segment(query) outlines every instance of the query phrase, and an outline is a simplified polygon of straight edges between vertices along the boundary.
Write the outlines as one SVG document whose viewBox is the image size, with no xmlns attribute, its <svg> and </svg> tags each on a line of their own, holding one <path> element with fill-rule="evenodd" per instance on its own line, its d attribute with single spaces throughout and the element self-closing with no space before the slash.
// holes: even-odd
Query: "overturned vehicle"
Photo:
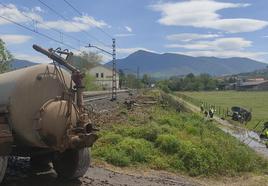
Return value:
<svg viewBox="0 0 268 186">
<path fill-rule="evenodd" d="M 84 86 L 82 82 L 83 76 L 80 71 L 68 63 L 68 59 L 73 54 L 65 51 L 49 49 L 44 49 L 34 44 L 33 48 L 51 58 L 55 62 L 52 64 L 42 64 L 6 73 L 0 75 L 0 184 L 4 176 L 8 161 L 8 156 L 15 156 L 30 157 L 32 165 L 47 164 L 52 162 L 53 166 L 59 177 L 70 179 L 83 176 L 89 167 L 90 157 L 89 149 L 97 139 L 94 127 L 90 121 L 88 112 L 83 105 L 83 98 L 82 94 Z M 64 59 L 62 55 L 68 56 Z"/>
<path fill-rule="evenodd" d="M 235 106 L 231 108 L 232 114 L 231 113 L 232 120 L 237 121 L 239 121 L 241 123 L 246 123 L 250 121 L 251 121 L 252 117 L 252 113 L 246 109 L 241 107 Z"/>
</svg>

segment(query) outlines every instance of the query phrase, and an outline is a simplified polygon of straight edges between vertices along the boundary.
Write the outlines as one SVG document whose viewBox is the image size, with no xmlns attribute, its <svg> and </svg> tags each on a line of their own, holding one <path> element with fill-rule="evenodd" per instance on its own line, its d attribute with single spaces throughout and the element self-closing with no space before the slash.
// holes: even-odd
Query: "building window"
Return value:
<svg viewBox="0 0 268 186">
<path fill-rule="evenodd" d="M 96 73 L 96 78 L 100 77 L 99 76 L 99 73 Z"/>
<path fill-rule="evenodd" d="M 101 78 L 104 78 L 104 73 L 101 73 Z"/>
</svg>

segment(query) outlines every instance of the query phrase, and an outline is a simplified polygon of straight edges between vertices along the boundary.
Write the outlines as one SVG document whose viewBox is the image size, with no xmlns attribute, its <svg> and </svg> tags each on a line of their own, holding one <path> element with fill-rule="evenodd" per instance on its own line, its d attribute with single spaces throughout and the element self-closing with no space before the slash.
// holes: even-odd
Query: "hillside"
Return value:
<svg viewBox="0 0 268 186">
<path fill-rule="evenodd" d="M 12 70 L 19 69 L 31 66 L 38 64 L 30 61 L 17 59 L 13 59 L 11 62 L 11 68 Z"/>
<path fill-rule="evenodd" d="M 202 57 L 193 57 L 184 55 L 168 53 L 162 54 L 158 54 L 141 50 L 134 53 L 123 59 L 117 59 L 117 69 L 129 69 L 136 72 L 138 66 L 141 74 L 150 74 L 155 77 L 167 77 L 175 75 L 185 75 L 189 73 L 199 74 L 202 73 L 207 73 L 214 76 L 218 76 L 232 74 L 238 74 L 238 73 L 254 71 L 255 70 L 265 68 L 266 64 L 251 59 L 245 58 L 237 58 L 239 57 L 232 58 L 228 58 Z M 111 61 L 106 65 L 111 66 Z"/>
<path fill-rule="evenodd" d="M 256 70 L 251 72 L 241 73 L 237 75 L 237 76 L 248 79 L 249 78 L 261 78 L 268 79 L 268 68 L 266 68 L 264 69 Z"/>
</svg>

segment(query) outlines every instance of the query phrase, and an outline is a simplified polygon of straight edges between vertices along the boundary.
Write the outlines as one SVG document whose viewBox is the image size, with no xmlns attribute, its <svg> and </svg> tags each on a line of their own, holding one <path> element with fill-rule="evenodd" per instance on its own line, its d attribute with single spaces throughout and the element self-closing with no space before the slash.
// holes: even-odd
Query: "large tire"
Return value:
<svg viewBox="0 0 268 186">
<path fill-rule="evenodd" d="M 42 172 L 51 170 L 52 167 L 48 164 L 52 161 L 51 155 L 49 154 L 43 154 L 45 155 L 32 156 L 30 162 L 31 167 L 32 171 L 37 172 Z"/>
<path fill-rule="evenodd" d="M 66 179 L 75 179 L 83 176 L 87 171 L 90 165 L 90 156 L 89 149 L 85 148 L 84 149 L 76 150 L 72 149 L 68 150 L 58 155 L 57 156 L 53 162 L 53 166 L 58 175 L 58 177 Z"/>
<path fill-rule="evenodd" d="M 0 156 L 0 183 L 1 183 L 5 175 L 6 170 L 8 162 L 8 157 L 6 156 Z"/>
</svg>

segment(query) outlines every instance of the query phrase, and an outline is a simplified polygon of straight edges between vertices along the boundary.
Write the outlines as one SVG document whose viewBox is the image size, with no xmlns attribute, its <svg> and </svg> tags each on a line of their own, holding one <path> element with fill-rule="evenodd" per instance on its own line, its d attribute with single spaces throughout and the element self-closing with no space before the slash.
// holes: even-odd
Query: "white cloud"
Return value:
<svg viewBox="0 0 268 186">
<path fill-rule="evenodd" d="M 31 22 L 32 20 L 32 19 L 40 21 L 42 20 L 42 17 L 35 12 L 33 11 L 22 11 L 18 10 L 16 6 L 12 4 L 7 4 L 6 7 L 1 5 L 0 6 L 0 15 L 7 18 L 20 23 L 27 22 Z M 3 19 L 0 19 L 0 25 L 7 24 L 11 24 L 11 23 Z"/>
<path fill-rule="evenodd" d="M 152 50 L 141 47 L 136 47 L 134 48 L 119 48 L 117 49 L 117 53 L 122 54 L 127 54 L 128 55 L 135 52 L 139 50 L 143 50 L 149 52 L 158 53 Z"/>
<path fill-rule="evenodd" d="M 159 3 L 151 6 L 152 10 L 161 12 L 162 16 L 158 21 L 161 24 L 169 26 L 191 26 L 199 28 L 206 28 L 215 29 L 231 33 L 248 32 L 259 30 L 267 26 L 268 22 L 260 20 L 255 19 L 239 18 L 232 18 L 226 19 L 222 18 L 220 14 L 216 13 L 220 10 L 228 8 L 240 8 L 250 6 L 249 4 L 231 3 L 221 2 L 217 2 L 213 0 L 208 0 L 198 1 L 188 1 L 169 3 Z"/>
<path fill-rule="evenodd" d="M 171 41 L 178 41 L 187 42 L 197 40 L 213 38 L 220 37 L 220 35 L 216 34 L 203 34 L 187 33 L 180 33 L 182 34 L 178 34 L 168 35 L 166 38 Z"/>
<path fill-rule="evenodd" d="M 36 55 L 26 54 L 16 53 L 12 53 L 14 56 L 14 58 L 24 60 L 26 60 L 38 63 L 51 63 L 51 59 L 48 59 L 50 58 L 43 56 L 45 55 Z"/>
<path fill-rule="evenodd" d="M 44 12 L 44 11 L 41 7 L 37 6 L 33 8 L 33 11 L 40 12 Z"/>
<path fill-rule="evenodd" d="M 132 32 L 133 31 L 131 27 L 127 26 L 125 26 L 125 28 L 128 32 Z"/>
<path fill-rule="evenodd" d="M 56 28 L 59 30 L 66 32 L 81 32 L 81 30 L 88 30 L 95 27 L 103 27 L 108 25 L 103 21 L 97 21 L 95 18 L 85 15 L 80 17 L 75 17 L 70 21 L 61 20 L 53 21 L 43 21 L 42 24 L 38 24 L 39 29 L 40 28 L 47 29 L 52 28 Z"/>
<path fill-rule="evenodd" d="M 115 34 L 115 37 L 128 37 L 135 36 L 135 34 L 128 33 L 130 34 Z"/>
<path fill-rule="evenodd" d="M 268 52 L 254 52 L 245 50 L 247 49 L 247 48 L 252 46 L 252 41 L 247 40 L 243 38 L 238 37 L 235 37 L 231 38 L 219 38 L 212 41 L 198 41 L 190 43 L 184 44 L 173 44 L 167 45 L 164 47 L 171 48 L 182 48 L 190 51 L 178 52 L 178 53 L 186 55 L 195 56 L 199 56 L 218 57 L 222 58 L 239 57 L 244 57 L 253 59 L 261 61 L 265 61 L 265 56 L 267 56 Z"/>
<path fill-rule="evenodd" d="M 233 38 L 220 38 L 213 41 L 199 41 L 194 43 L 188 44 L 174 44 L 166 45 L 167 48 L 182 48 L 192 50 L 211 50 L 216 51 L 243 50 L 246 48 L 251 46 L 252 44 L 252 42 L 244 39 L 244 38 L 235 37 Z"/>
<path fill-rule="evenodd" d="M 0 34 L 0 38 L 7 44 L 19 44 L 24 43 L 28 41 L 32 38 L 31 36 L 23 35 L 18 35 L 6 34 L 2 34 L 1 36 Z"/>
<path fill-rule="evenodd" d="M 32 23 L 34 19 L 40 23 L 37 24 L 38 28 L 47 29 L 53 28 L 66 32 L 79 32 L 82 30 L 88 30 L 95 27 L 102 27 L 100 28 L 107 26 L 108 28 L 108 24 L 101 20 L 97 20 L 91 16 L 85 15 L 77 17 L 73 17 L 70 21 L 61 20 L 51 21 L 46 21 L 38 14 L 44 11 L 41 8 L 37 6 L 35 7 L 31 10 L 23 11 L 18 9 L 15 5 L 11 4 L 7 4 L 5 8 L 5 6 L 0 6 L 0 15 L 7 18 L 20 23 L 22 23 L 27 22 Z M 0 25 L 7 24 L 12 24 L 4 19 L 0 19 Z"/>
<path fill-rule="evenodd" d="M 198 51 L 194 51 L 182 52 L 178 52 L 176 53 L 187 55 L 199 57 L 200 56 L 214 57 L 225 58 L 238 57 L 242 57 L 254 59 L 260 61 L 264 61 L 265 63 L 265 56 L 267 56 L 268 54 L 268 52 L 257 52 L 239 51 L 223 51 L 205 50 L 202 50 Z"/>
</svg>

